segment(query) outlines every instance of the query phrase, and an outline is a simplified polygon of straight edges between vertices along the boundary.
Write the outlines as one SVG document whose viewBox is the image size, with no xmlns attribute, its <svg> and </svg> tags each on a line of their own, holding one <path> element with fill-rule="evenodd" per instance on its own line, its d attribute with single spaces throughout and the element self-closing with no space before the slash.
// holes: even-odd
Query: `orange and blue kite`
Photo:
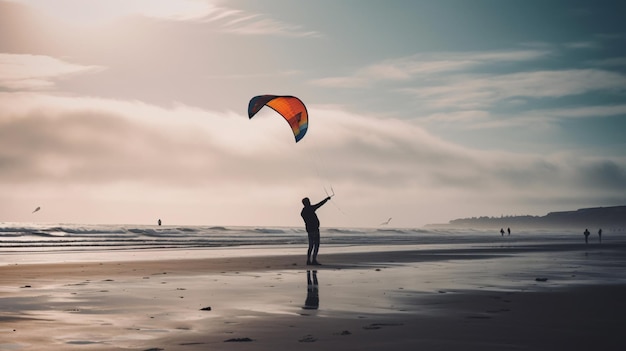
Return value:
<svg viewBox="0 0 626 351">
<path fill-rule="evenodd" d="M 295 141 L 297 142 L 301 140 L 307 132 L 308 124 L 308 113 L 306 108 L 302 101 L 296 97 L 292 96 L 260 95 L 252 98 L 249 103 L 248 109 L 248 113 L 250 120 L 263 106 L 268 106 L 280 114 L 289 124 L 295 137 Z"/>
</svg>

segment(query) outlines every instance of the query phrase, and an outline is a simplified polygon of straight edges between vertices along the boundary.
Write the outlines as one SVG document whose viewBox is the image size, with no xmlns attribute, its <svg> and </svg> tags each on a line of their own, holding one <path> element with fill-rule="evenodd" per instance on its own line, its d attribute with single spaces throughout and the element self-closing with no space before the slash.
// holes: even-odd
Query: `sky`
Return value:
<svg viewBox="0 0 626 351">
<path fill-rule="evenodd" d="M 416 227 L 474 216 L 543 215 L 551 211 L 626 204 L 626 1 L 542 1 L 454 0 L 427 1 L 321 0 L 316 1 L 122 0 L 0 0 L 0 222 L 82 223 L 87 224 L 155 224 L 160 217 L 165 225 L 301 226 L 301 199 L 309 196 L 314 203 L 333 193 L 333 200 L 317 211 L 323 227 L 376 227 L 392 216 L 391 227 Z M 305 137 L 297 144 L 287 123 L 268 107 L 249 120 L 246 108 L 251 97 L 266 94 L 298 96 L 307 106 L 310 126 Z"/>
</svg>

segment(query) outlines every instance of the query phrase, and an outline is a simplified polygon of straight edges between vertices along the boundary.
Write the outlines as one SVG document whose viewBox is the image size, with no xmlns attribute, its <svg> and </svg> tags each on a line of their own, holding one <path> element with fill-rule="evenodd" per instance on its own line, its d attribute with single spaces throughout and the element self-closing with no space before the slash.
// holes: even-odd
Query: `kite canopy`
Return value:
<svg viewBox="0 0 626 351">
<path fill-rule="evenodd" d="M 307 132 L 308 124 L 308 114 L 305 106 L 299 98 L 292 96 L 260 95 L 252 98 L 249 103 L 248 112 L 250 120 L 263 106 L 268 106 L 280 114 L 289 124 L 295 137 L 295 141 L 297 142 L 301 140 Z"/>
</svg>

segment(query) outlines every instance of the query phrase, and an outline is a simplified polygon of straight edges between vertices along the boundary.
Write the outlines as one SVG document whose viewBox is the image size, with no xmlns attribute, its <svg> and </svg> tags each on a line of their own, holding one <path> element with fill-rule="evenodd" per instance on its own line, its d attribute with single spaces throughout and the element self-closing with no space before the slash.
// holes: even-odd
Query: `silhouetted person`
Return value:
<svg viewBox="0 0 626 351">
<path fill-rule="evenodd" d="M 508 235 L 510 236 L 511 232 L 510 228 L 511 227 L 507 228 Z"/>
<path fill-rule="evenodd" d="M 502 237 L 504 235 L 504 231 L 502 227 L 500 231 L 501 235 Z"/>
<path fill-rule="evenodd" d="M 602 231 L 601 227 L 598 231 L 599 241 L 601 244 L 602 240 Z"/>
<path fill-rule="evenodd" d="M 158 226 L 161 226 L 162 223 L 161 219 L 158 219 Z"/>
<path fill-rule="evenodd" d="M 319 286 L 317 278 L 317 271 L 315 270 L 311 271 L 307 269 L 307 295 L 303 309 L 313 309 L 317 310 L 319 307 Z"/>
<path fill-rule="evenodd" d="M 305 227 L 308 234 L 308 238 L 307 265 L 321 265 L 317 260 L 317 256 L 320 244 L 320 231 L 319 229 L 320 223 L 315 211 L 327 202 L 330 198 L 329 196 L 315 205 L 311 205 L 309 198 L 303 198 L 302 202 L 304 206 L 301 212 L 301 215 L 305 223 Z"/>
<path fill-rule="evenodd" d="M 589 229 L 585 229 L 584 234 L 585 239 L 585 243 L 588 243 L 588 238 L 590 234 L 591 233 L 587 230 Z"/>
</svg>

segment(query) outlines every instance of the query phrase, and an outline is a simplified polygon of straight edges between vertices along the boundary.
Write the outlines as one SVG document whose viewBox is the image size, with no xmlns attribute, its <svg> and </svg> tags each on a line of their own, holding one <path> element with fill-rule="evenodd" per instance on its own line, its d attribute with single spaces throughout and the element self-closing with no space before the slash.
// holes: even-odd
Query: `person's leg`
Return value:
<svg viewBox="0 0 626 351">
<path fill-rule="evenodd" d="M 309 233 L 308 231 L 308 245 L 307 256 L 307 260 L 306 264 L 308 265 L 312 263 L 311 257 L 313 250 L 315 241 L 313 233 Z"/>
<path fill-rule="evenodd" d="M 319 242 L 316 242 L 314 245 L 313 249 L 312 262 L 316 263 L 317 261 L 317 257 L 319 249 Z"/>
<path fill-rule="evenodd" d="M 310 239 L 309 242 L 307 254 L 307 265 L 310 264 L 311 264 L 311 256 L 313 248 L 313 243 Z"/>
<path fill-rule="evenodd" d="M 313 253 L 311 258 L 311 262 L 315 264 L 318 264 L 317 259 L 317 257 L 320 245 L 320 235 L 319 231 L 316 233 L 314 233 L 313 248 Z"/>
</svg>

